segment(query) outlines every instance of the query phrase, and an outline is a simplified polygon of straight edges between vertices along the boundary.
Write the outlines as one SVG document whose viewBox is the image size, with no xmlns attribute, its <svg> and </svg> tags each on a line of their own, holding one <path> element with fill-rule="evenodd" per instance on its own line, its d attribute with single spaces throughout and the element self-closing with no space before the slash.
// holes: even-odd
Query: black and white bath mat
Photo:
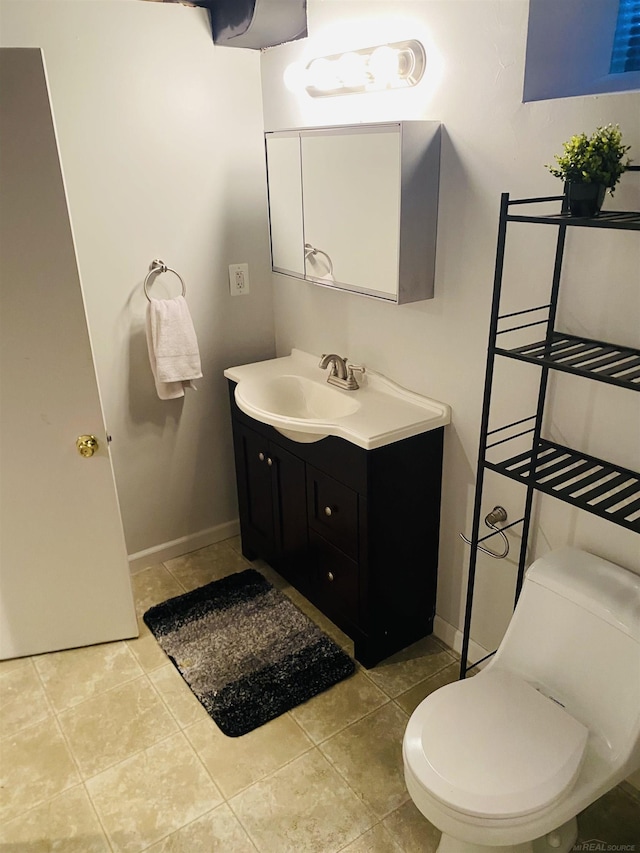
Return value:
<svg viewBox="0 0 640 853">
<path fill-rule="evenodd" d="M 224 578 L 150 608 L 143 616 L 145 622 L 193 692 L 223 732 L 232 737 L 243 735 L 325 690 L 353 673 L 354 662 L 280 591 L 276 589 L 257 571 L 250 569 Z"/>
</svg>

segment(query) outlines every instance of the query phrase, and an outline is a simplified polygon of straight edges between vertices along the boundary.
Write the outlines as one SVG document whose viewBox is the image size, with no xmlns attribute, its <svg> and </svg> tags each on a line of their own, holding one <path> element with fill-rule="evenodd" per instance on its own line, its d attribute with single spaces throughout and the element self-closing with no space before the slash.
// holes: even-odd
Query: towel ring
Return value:
<svg viewBox="0 0 640 853">
<path fill-rule="evenodd" d="M 321 255 L 325 257 L 328 269 L 328 274 L 333 276 L 333 263 L 329 255 L 324 251 L 314 247 L 310 243 L 305 243 L 304 246 L 305 251 L 304 256 L 306 260 L 317 255 Z"/>
<path fill-rule="evenodd" d="M 149 278 L 153 275 L 168 272 L 170 272 L 177 276 L 181 283 L 182 287 L 182 296 L 186 297 L 186 287 L 183 279 L 175 270 L 170 268 L 161 260 L 156 259 L 151 262 L 149 267 L 149 271 L 144 281 L 143 287 L 146 298 L 151 302 L 151 298 L 148 291 Z"/>
</svg>

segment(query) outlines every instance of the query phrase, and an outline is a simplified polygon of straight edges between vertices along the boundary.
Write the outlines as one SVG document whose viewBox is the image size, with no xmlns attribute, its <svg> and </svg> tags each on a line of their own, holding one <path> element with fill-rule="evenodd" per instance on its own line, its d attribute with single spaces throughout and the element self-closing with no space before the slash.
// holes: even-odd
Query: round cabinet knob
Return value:
<svg viewBox="0 0 640 853">
<path fill-rule="evenodd" d="M 79 453 L 84 457 L 91 457 L 99 447 L 98 441 L 94 435 L 80 435 L 75 443 Z"/>
<path fill-rule="evenodd" d="M 330 517 L 332 514 L 332 509 L 329 505 L 324 508 L 324 512 L 325 516 Z"/>
<path fill-rule="evenodd" d="M 267 460 L 267 464 L 270 468 L 273 464 L 273 462 L 272 458 L 268 457 Z"/>
<path fill-rule="evenodd" d="M 259 461 L 263 462 L 265 458 L 264 453 L 259 451 L 258 456 Z"/>
<path fill-rule="evenodd" d="M 334 580 L 334 576 L 332 572 L 328 572 L 327 575 L 327 579 L 331 582 L 335 581 Z"/>
</svg>

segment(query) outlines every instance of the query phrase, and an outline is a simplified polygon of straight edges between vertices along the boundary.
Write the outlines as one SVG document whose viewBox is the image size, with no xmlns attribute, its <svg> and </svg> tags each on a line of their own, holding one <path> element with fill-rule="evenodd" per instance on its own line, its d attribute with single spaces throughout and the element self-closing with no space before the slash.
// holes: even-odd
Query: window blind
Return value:
<svg viewBox="0 0 640 853">
<path fill-rule="evenodd" d="M 619 7 L 611 60 L 610 73 L 622 73 L 640 70 L 640 0 L 619 0 Z"/>
</svg>

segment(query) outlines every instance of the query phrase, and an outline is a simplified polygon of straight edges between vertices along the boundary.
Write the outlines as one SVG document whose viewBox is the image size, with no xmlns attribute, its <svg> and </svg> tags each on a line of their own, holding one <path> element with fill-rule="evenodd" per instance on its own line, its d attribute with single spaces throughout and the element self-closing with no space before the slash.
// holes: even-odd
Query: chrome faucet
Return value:
<svg viewBox="0 0 640 853">
<path fill-rule="evenodd" d="M 365 371 L 365 366 L 347 364 L 347 359 L 335 354 L 323 354 L 319 363 L 319 368 L 326 369 L 331 365 L 327 381 L 329 383 L 346 390 L 355 390 L 360 388 L 353 371 L 357 371 L 363 374 Z"/>
<path fill-rule="evenodd" d="M 347 377 L 347 368 L 346 363 L 347 359 L 334 354 L 323 354 L 318 367 L 325 369 L 331 364 L 331 366 L 329 377 L 333 376 L 345 381 Z"/>
</svg>

